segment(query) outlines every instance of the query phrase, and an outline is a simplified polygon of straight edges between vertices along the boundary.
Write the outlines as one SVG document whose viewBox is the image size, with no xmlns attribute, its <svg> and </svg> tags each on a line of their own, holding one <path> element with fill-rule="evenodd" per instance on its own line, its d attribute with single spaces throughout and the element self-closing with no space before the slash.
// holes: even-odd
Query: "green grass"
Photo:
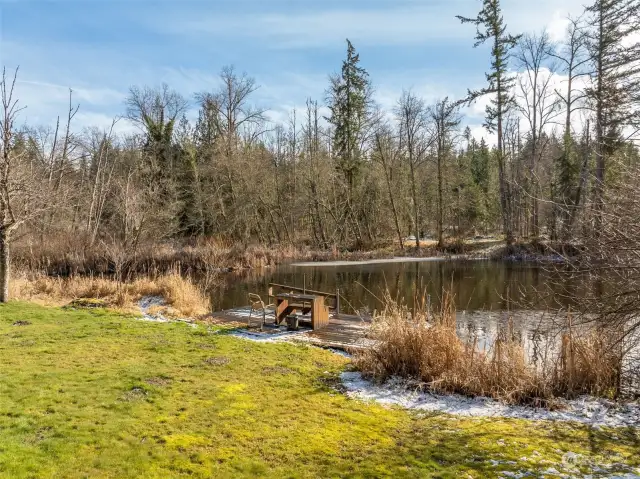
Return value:
<svg viewBox="0 0 640 479">
<path fill-rule="evenodd" d="M 38 307 L 30 304 L 13 303 L 0 306 L 0 474 L 4 477 L 160 477 L 498 477 L 502 471 L 539 471 L 559 466 L 563 453 L 571 451 L 585 456 L 578 468 L 589 473 L 588 462 L 621 463 L 637 467 L 640 440 L 636 430 L 596 430 L 580 425 L 495 419 L 458 419 L 444 415 L 423 416 L 348 399 L 333 388 L 339 373 L 348 365 L 344 358 L 315 348 L 285 344 L 254 344 L 199 326 L 146 323 L 102 310 L 78 311 Z M 14 325 L 18 320 L 29 325 Z"/>
</svg>

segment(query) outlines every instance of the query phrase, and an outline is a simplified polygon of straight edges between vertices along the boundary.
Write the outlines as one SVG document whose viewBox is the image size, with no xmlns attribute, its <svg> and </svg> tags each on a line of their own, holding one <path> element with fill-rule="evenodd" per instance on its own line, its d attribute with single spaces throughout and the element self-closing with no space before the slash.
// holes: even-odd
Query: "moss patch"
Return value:
<svg viewBox="0 0 640 479">
<path fill-rule="evenodd" d="M 609 465 L 609 471 L 624 471 L 639 464 L 640 442 L 637 430 L 596 430 L 580 425 L 497 419 L 461 419 L 443 415 L 423 416 L 348 399 L 331 387 L 346 364 L 345 358 L 315 348 L 286 344 L 257 344 L 221 334 L 202 326 L 195 329 L 187 325 L 147 323 L 103 310 L 62 310 L 20 303 L 0 305 L 0 450 L 0 476 L 9 477 L 336 477 L 506 477 L 505 472 L 529 471 L 537 475 L 552 469 L 564 474 L 593 473 L 594 464 Z M 29 321 L 30 327 L 13 327 L 17 321 Z"/>
</svg>

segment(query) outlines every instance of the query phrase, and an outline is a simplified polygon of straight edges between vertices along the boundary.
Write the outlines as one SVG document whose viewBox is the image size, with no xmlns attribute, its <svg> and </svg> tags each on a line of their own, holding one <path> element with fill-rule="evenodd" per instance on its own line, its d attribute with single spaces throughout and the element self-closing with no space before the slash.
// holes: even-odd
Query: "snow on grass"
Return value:
<svg viewBox="0 0 640 479">
<path fill-rule="evenodd" d="M 299 336 L 306 333 L 306 331 L 286 331 L 275 333 L 266 333 L 258 331 L 253 331 L 245 329 L 234 329 L 225 334 L 239 338 L 255 342 L 265 343 L 288 342 Z"/>
<path fill-rule="evenodd" d="M 158 308 L 166 306 L 166 302 L 162 297 L 158 296 L 148 296 L 140 299 L 138 305 L 141 311 L 143 316 L 143 320 L 147 321 L 156 322 L 170 322 L 169 318 L 166 318 L 160 314 L 151 314 L 150 311 L 153 308 Z"/>
<path fill-rule="evenodd" d="M 160 296 L 145 296 L 139 300 L 138 305 L 142 314 L 141 320 L 151 322 L 165 323 L 178 322 L 186 323 L 193 327 L 197 327 L 197 326 L 192 319 L 184 318 L 175 318 L 173 319 L 166 316 L 163 312 L 169 309 L 164 298 Z"/>
<path fill-rule="evenodd" d="M 570 401 L 563 401 L 564 409 L 551 411 L 546 409 L 518 406 L 510 406 L 488 398 L 470 398 L 458 395 L 439 395 L 410 389 L 409 384 L 401 379 L 393 379 L 383 384 L 377 384 L 365 379 L 359 372 L 345 372 L 340 375 L 348 396 L 355 398 L 427 412 L 438 412 L 467 417 L 498 417 L 535 420 L 573 421 L 597 427 L 627 427 L 640 428 L 640 404 L 636 402 L 620 404 L 602 399 L 585 397 Z"/>
</svg>

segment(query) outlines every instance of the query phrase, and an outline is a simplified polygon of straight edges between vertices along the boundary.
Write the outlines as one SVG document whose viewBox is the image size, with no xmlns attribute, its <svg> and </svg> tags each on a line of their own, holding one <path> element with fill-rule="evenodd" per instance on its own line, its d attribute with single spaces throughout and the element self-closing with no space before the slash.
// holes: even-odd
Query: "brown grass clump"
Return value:
<svg viewBox="0 0 640 479">
<path fill-rule="evenodd" d="M 514 404 L 551 405 L 556 397 L 573 397 L 580 394 L 610 396 L 619 387 L 619 373 L 622 362 L 620 355 L 611 352 L 611 344 L 602 333 L 580 335 L 570 330 L 555 354 L 551 354 L 542 364 L 533 365 L 528 361 L 524 348 L 514 333 L 512 323 L 498 334 L 489 350 L 479 350 L 476 337 L 465 342 L 456 332 L 456 317 L 452 297 L 446 293 L 443 298 L 443 306 L 439 312 L 433 314 L 424 307 L 412 312 L 405 306 L 387 297 L 384 310 L 375 318 L 370 337 L 376 342 L 372 348 L 358 352 L 355 357 L 355 366 L 368 376 L 381 380 L 396 376 L 420 382 L 425 387 L 435 392 L 490 397 Z"/>
<path fill-rule="evenodd" d="M 578 333 L 570 325 L 568 329 L 562 336 L 561 345 L 555 373 L 555 383 L 560 391 L 577 391 L 598 396 L 616 396 L 620 393 L 621 379 L 621 370 L 624 358 L 620 338 L 610 330 L 603 329 L 591 330 Z"/>
<path fill-rule="evenodd" d="M 21 274 L 14 277 L 10 283 L 10 297 L 20 300 L 31 301 L 49 305 L 64 305 L 80 298 L 103 300 L 108 306 L 131 312 L 138 312 L 137 301 L 146 296 L 162 296 L 167 304 L 180 315 L 192 317 L 209 313 L 209 300 L 201 290 L 192 282 L 175 273 L 165 275 L 161 275 L 156 278 L 144 277 L 128 282 L 120 282 L 110 278 L 100 277 L 74 276 L 64 278 L 47 276 L 40 274 Z"/>
</svg>

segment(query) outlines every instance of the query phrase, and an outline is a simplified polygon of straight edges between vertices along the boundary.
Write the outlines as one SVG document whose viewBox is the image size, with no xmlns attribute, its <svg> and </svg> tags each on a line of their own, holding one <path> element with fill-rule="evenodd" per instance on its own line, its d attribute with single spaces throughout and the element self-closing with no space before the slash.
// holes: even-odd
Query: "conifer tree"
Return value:
<svg viewBox="0 0 640 479">
<path fill-rule="evenodd" d="M 360 58 L 352 43 L 347 38 L 347 57 L 343 62 L 341 74 L 332 76 L 329 93 L 328 104 L 331 114 L 328 120 L 334 127 L 333 136 L 333 146 L 337 169 L 343 176 L 351 193 L 359 176 L 362 161 L 360 147 L 361 134 L 368 117 L 371 90 L 369 76 L 366 70 L 359 66 Z"/>
<path fill-rule="evenodd" d="M 349 224 L 358 244 L 362 242 L 362 234 L 354 199 L 355 190 L 361 176 L 363 161 L 361 148 L 363 132 L 369 116 L 371 89 L 367 71 L 359 66 L 360 58 L 352 43 L 347 38 L 347 57 L 343 62 L 341 73 L 330 77 L 330 85 L 327 102 L 331 114 L 327 119 L 333 127 L 332 142 L 335 167 L 344 183 L 346 191 L 342 199 L 343 206 L 340 215 L 342 224 Z M 345 229 L 341 228 L 344 234 Z"/>
<path fill-rule="evenodd" d="M 510 186 L 507 182 L 505 167 L 503 135 L 503 121 L 506 116 L 515 106 L 515 101 L 512 91 L 516 79 L 508 73 L 508 63 L 511 50 L 516 46 L 520 36 L 514 36 L 507 33 L 507 27 L 503 18 L 499 0 L 483 0 L 483 7 L 476 18 L 456 16 L 463 24 L 470 23 L 477 27 L 474 48 L 489 42 L 491 42 L 491 70 L 486 75 L 488 85 L 483 89 L 468 92 L 467 102 L 472 102 L 486 95 L 492 95 L 491 103 L 486 108 L 485 126 L 489 132 L 497 132 L 497 158 L 500 188 L 500 199 L 503 223 L 503 229 L 507 243 L 512 243 L 514 239 L 512 219 Z"/>
<path fill-rule="evenodd" d="M 595 111 L 595 152 L 596 160 L 595 183 L 596 230 L 600 231 L 601 215 L 603 206 L 606 169 L 607 162 L 621 145 L 625 127 L 640 128 L 640 42 L 634 39 L 640 31 L 640 0 L 595 0 L 586 10 L 590 16 L 589 23 L 591 28 L 587 34 L 587 44 L 592 61 L 594 82 L 592 87 L 586 90 Z"/>
</svg>

